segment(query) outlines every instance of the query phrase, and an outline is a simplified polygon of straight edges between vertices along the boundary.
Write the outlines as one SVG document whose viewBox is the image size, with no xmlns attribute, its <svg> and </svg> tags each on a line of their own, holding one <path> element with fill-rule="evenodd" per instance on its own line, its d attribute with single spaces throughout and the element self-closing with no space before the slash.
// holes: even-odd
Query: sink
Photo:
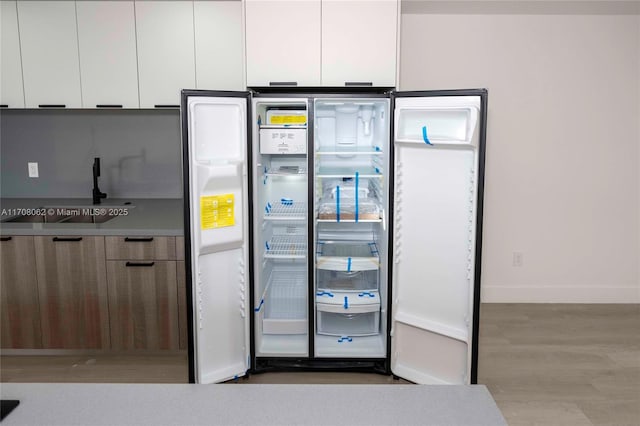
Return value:
<svg viewBox="0 0 640 426">
<path fill-rule="evenodd" d="M 90 205 L 88 206 L 46 206 L 33 210 L 43 210 L 48 212 L 44 215 L 22 215 L 3 220 L 2 222 L 9 223 L 88 223 L 101 224 L 120 216 L 125 216 L 126 211 L 136 207 L 131 205 Z"/>
</svg>

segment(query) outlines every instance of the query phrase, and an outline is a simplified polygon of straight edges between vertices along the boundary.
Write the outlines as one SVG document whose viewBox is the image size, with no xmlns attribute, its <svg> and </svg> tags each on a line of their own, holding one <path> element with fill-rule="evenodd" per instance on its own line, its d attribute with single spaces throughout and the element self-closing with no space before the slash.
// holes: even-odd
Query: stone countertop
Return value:
<svg viewBox="0 0 640 426">
<path fill-rule="evenodd" d="M 107 199 L 98 205 L 93 205 L 91 199 L 87 198 L 2 198 L 0 202 L 1 213 L 0 218 L 0 234 L 5 235 L 103 235 L 174 236 L 183 236 L 183 199 L 123 199 L 117 198 Z M 3 222 L 15 215 L 22 209 L 36 209 L 43 207 L 57 209 L 62 207 L 68 208 L 92 209 L 97 208 L 110 210 L 118 215 L 114 218 L 103 223 L 27 223 Z"/>
<path fill-rule="evenodd" d="M 2 422 L 2 426 L 43 424 L 52 425 L 291 425 L 431 425 L 498 426 L 506 424 L 490 393 L 484 385 L 459 386 L 451 385 L 299 385 L 222 384 L 217 385 L 159 384 L 34 384 L 2 383 L 1 393 L 2 399 L 17 399 L 21 402 Z"/>
</svg>

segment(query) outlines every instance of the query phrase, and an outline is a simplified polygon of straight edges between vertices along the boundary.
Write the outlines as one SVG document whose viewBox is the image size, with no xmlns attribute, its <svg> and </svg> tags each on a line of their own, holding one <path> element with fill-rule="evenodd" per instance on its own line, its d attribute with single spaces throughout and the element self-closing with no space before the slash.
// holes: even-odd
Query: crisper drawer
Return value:
<svg viewBox="0 0 640 426">
<path fill-rule="evenodd" d="M 324 335 L 345 336 L 366 336 L 379 334 L 379 327 L 380 311 L 364 313 L 344 313 L 326 312 L 318 309 L 317 314 L 317 332 Z"/>
<path fill-rule="evenodd" d="M 326 289 L 342 291 L 351 291 L 355 292 L 368 290 L 369 291 L 378 290 L 378 270 L 373 270 L 346 272 L 318 269 L 317 274 L 317 289 Z"/>
</svg>

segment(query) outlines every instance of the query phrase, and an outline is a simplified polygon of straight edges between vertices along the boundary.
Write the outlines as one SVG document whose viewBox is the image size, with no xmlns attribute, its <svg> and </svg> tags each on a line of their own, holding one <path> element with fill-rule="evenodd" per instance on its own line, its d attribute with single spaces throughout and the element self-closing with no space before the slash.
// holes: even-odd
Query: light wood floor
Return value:
<svg viewBox="0 0 640 426">
<path fill-rule="evenodd" d="M 483 304 L 481 310 L 479 369 L 479 383 L 486 384 L 510 425 L 640 425 L 640 305 Z M 4 382 L 108 382 L 185 383 L 187 377 L 186 354 L 170 356 L 87 356 L 28 357 L 2 356 L 1 361 L 0 380 Z M 353 373 L 269 373 L 254 375 L 237 383 L 405 383 L 382 375 Z"/>
</svg>

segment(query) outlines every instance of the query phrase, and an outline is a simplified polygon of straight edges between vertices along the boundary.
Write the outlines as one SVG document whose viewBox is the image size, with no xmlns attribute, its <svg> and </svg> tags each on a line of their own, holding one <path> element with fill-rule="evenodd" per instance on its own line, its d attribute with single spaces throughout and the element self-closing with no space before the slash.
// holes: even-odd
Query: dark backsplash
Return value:
<svg viewBox="0 0 640 426">
<path fill-rule="evenodd" d="M 182 194 L 182 180 L 180 126 L 179 112 L 175 110 L 0 110 L 0 154 L 1 162 L 0 177 L 1 197 L 7 198 L 22 197 L 27 198 L 50 197 L 91 198 L 92 185 L 92 166 L 94 157 L 101 157 L 100 189 L 112 198 L 180 198 Z M 38 162 L 39 178 L 28 178 L 28 162 Z"/>
</svg>

